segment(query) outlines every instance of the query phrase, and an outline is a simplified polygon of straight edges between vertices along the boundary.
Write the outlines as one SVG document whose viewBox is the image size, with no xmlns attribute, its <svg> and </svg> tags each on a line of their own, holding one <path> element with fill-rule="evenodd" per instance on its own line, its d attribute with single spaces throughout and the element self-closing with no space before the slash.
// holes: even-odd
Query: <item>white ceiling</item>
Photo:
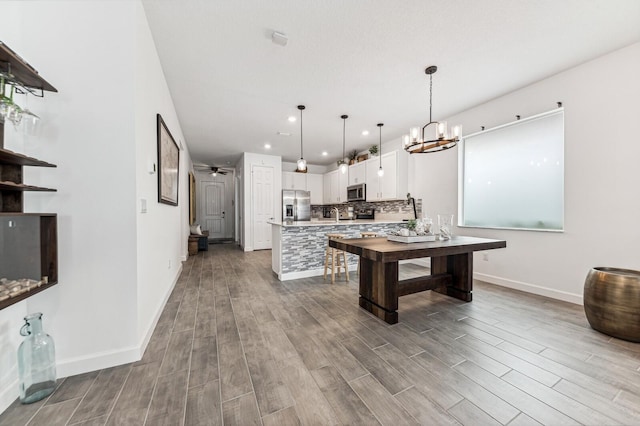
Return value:
<svg viewBox="0 0 640 426">
<path fill-rule="evenodd" d="M 194 161 L 219 166 L 235 163 L 242 152 L 269 153 L 293 162 L 300 157 L 300 123 L 286 120 L 291 114 L 299 117 L 298 104 L 307 105 L 303 114 L 304 158 L 311 164 L 329 164 L 342 157 L 342 114 L 348 114 L 346 148 L 362 150 L 379 141 L 377 122 L 386 123 L 382 130 L 382 143 L 402 136 L 410 127 L 428 122 L 428 79 L 423 70 L 430 65 L 438 65 L 438 72 L 434 74 L 433 119 L 442 119 L 624 46 L 640 41 L 640 0 L 265 0 L 142 0 L 186 141 Z M 286 34 L 290 42 L 284 47 L 271 43 L 271 33 L 275 30 Z M 277 132 L 289 132 L 291 136 L 278 136 Z M 268 151 L 263 148 L 268 141 L 273 147 Z M 371 131 L 367 137 L 361 135 L 363 129 Z"/>
</svg>

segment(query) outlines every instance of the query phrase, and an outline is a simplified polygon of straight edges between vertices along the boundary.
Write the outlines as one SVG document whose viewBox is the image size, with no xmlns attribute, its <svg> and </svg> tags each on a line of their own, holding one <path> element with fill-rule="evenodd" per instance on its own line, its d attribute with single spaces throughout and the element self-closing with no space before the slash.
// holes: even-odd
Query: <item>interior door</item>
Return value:
<svg viewBox="0 0 640 426">
<path fill-rule="evenodd" d="M 274 219 L 274 171 L 272 167 L 254 165 L 252 168 L 252 207 L 253 216 L 252 221 L 253 227 L 253 250 L 271 249 L 271 225 L 267 222 Z"/>
<path fill-rule="evenodd" d="M 225 208 L 226 194 L 226 182 L 216 182 L 206 181 L 201 183 L 201 194 L 203 194 L 203 210 L 202 225 L 204 230 L 209 230 L 209 239 L 218 239 L 227 238 L 226 219 L 227 212 Z"/>
</svg>

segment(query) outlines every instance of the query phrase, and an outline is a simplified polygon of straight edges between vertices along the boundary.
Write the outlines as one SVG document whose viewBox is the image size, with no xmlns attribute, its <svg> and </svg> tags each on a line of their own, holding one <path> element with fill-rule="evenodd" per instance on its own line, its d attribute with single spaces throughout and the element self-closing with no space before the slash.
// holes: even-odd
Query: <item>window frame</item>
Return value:
<svg viewBox="0 0 640 426">
<path fill-rule="evenodd" d="M 459 143 L 458 156 L 458 213 L 457 226 L 461 228 L 489 229 L 506 230 L 564 233 L 566 228 L 565 217 L 565 180 L 566 172 L 565 167 L 566 163 L 565 158 L 565 124 L 564 107 L 560 107 L 555 109 L 504 124 L 467 135 L 462 138 Z M 562 222 L 561 229 L 528 228 L 522 227 L 505 227 L 489 225 L 485 226 L 479 225 L 468 225 L 464 224 L 465 166 L 465 143 L 467 138 L 471 138 L 478 135 L 496 131 L 516 125 L 554 115 L 557 114 L 562 114 L 562 149 L 563 155 L 562 159 L 563 163 L 562 192 Z"/>
</svg>

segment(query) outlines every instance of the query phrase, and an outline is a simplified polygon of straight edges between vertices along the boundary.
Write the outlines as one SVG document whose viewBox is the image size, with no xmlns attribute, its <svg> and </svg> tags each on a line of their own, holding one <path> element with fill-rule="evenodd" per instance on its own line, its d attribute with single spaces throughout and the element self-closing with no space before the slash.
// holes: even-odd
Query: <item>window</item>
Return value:
<svg viewBox="0 0 640 426">
<path fill-rule="evenodd" d="M 562 231 L 564 226 L 564 112 L 562 108 L 464 137 L 462 142 L 460 176 L 461 226 L 533 230 Z"/>
</svg>

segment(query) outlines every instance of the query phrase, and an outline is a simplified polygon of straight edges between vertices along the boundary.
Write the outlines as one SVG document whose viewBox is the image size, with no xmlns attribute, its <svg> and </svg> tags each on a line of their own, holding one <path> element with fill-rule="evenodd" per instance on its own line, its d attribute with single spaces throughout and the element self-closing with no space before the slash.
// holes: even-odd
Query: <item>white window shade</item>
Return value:
<svg viewBox="0 0 640 426">
<path fill-rule="evenodd" d="M 561 108 L 549 112 L 467 136 L 463 140 L 461 154 L 460 180 L 461 192 L 461 226 L 534 230 L 562 231 L 564 227 L 564 112 Z"/>
</svg>

